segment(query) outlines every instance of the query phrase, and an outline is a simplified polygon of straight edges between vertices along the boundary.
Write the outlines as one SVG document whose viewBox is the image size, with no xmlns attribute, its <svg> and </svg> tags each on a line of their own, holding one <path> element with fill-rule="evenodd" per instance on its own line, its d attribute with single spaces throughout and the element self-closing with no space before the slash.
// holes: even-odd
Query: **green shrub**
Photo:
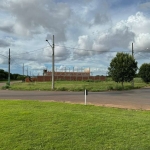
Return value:
<svg viewBox="0 0 150 150">
<path fill-rule="evenodd" d="M 146 63 L 142 64 L 142 65 L 139 70 L 139 74 L 142 79 L 145 83 L 149 83 L 150 81 L 150 63 Z"/>
<path fill-rule="evenodd" d="M 6 85 L 2 87 L 3 90 L 11 88 L 10 87 L 10 86 L 8 82 L 6 82 Z"/>
</svg>

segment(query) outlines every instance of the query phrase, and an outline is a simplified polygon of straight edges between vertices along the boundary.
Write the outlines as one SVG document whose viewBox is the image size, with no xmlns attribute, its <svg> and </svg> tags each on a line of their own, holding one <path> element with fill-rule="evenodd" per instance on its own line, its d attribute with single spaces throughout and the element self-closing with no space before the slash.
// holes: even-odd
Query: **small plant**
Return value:
<svg viewBox="0 0 150 150">
<path fill-rule="evenodd" d="M 8 89 L 10 88 L 10 84 L 7 82 L 6 81 L 6 85 L 2 87 L 3 90 Z"/>
</svg>

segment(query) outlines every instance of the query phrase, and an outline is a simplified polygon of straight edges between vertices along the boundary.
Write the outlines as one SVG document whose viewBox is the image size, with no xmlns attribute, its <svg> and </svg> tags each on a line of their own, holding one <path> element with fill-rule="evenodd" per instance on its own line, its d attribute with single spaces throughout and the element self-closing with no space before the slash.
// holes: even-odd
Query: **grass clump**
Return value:
<svg viewBox="0 0 150 150">
<path fill-rule="evenodd" d="M 10 88 L 10 85 L 7 81 L 5 86 L 2 86 L 2 89 L 5 90 Z"/>
<path fill-rule="evenodd" d="M 9 149 L 14 150 L 55 150 L 53 149 L 62 150 L 68 150 L 66 149 L 75 150 L 107 150 L 109 149 L 114 150 L 118 149 L 125 150 L 139 150 L 143 149 L 146 150 L 150 149 L 150 143 L 149 145 L 150 135 L 150 128 L 149 124 L 150 120 L 150 111 L 133 110 L 129 110 L 113 108 L 98 107 L 89 105 L 87 106 L 76 104 L 69 104 L 52 102 L 52 103 L 47 102 L 31 101 L 7 101 L 2 100 L 0 103 L 0 127 L 1 131 L 0 138 L 1 143 L 0 146 L 0 150 L 5 150 Z"/>
<path fill-rule="evenodd" d="M 55 90 L 60 91 L 66 91 L 69 90 L 65 87 L 59 87 Z"/>
</svg>

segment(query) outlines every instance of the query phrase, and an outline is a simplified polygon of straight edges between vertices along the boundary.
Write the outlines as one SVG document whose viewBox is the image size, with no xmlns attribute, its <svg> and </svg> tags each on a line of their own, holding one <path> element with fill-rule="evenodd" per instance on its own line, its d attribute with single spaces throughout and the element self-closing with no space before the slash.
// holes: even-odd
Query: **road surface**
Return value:
<svg viewBox="0 0 150 150">
<path fill-rule="evenodd" d="M 139 109 L 143 109 L 150 110 L 150 88 L 144 88 L 142 89 L 126 91 L 120 91 L 100 92 L 89 92 L 87 96 L 87 104 L 97 105 L 104 106 L 113 107 L 126 108 Z M 51 101 L 68 102 L 73 103 L 80 103 L 84 104 L 84 93 L 82 92 L 69 92 L 41 91 L 18 91 L 4 90 L 0 90 L 0 99 L 4 99 L 13 100 L 13 99 L 18 100 L 32 100 Z"/>
</svg>

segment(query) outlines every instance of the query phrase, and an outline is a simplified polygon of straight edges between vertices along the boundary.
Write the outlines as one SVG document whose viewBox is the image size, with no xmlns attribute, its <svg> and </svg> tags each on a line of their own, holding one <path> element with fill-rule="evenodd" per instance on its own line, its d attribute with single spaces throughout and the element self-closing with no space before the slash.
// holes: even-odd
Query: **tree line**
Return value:
<svg viewBox="0 0 150 150">
<path fill-rule="evenodd" d="M 10 79 L 13 80 L 24 80 L 26 76 L 18 74 L 14 74 L 10 73 Z M 8 72 L 3 70 L 4 69 L 0 69 L 0 81 L 4 81 L 8 79 Z"/>
<path fill-rule="evenodd" d="M 131 82 L 137 75 L 138 65 L 137 67 L 137 62 L 130 54 L 122 53 L 117 53 L 115 57 L 111 60 L 110 65 L 108 68 L 108 75 L 112 77 L 112 79 L 116 82 L 121 82 L 123 87 L 123 83 L 126 82 Z M 144 82 L 149 83 L 150 81 L 150 63 L 143 63 L 139 69 L 138 76 L 141 77 Z"/>
</svg>

